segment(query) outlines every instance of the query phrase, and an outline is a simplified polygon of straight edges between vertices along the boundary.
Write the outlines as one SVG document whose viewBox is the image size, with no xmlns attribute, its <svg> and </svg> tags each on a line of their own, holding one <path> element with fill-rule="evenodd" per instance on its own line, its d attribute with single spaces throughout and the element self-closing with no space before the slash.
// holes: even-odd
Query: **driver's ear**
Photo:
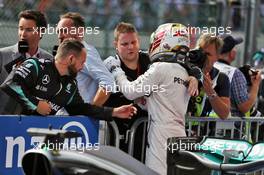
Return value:
<svg viewBox="0 0 264 175">
<path fill-rule="evenodd" d="M 73 57 L 72 53 L 68 58 L 69 65 L 70 64 L 72 64 L 73 60 L 74 55 Z"/>
</svg>

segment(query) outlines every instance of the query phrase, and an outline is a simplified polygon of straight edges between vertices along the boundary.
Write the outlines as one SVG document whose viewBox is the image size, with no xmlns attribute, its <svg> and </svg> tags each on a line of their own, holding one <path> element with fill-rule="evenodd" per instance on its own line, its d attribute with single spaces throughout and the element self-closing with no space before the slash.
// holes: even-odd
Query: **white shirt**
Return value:
<svg viewBox="0 0 264 175">
<path fill-rule="evenodd" d="M 149 147 L 146 151 L 146 165 L 159 173 L 164 175 L 167 174 L 166 154 L 167 154 L 166 146 L 168 137 L 179 137 L 186 136 L 185 131 L 185 116 L 190 96 L 188 95 L 186 83 L 189 77 L 187 71 L 183 67 L 176 63 L 157 62 L 152 64 L 149 69 L 149 70 L 132 82 L 128 81 L 124 73 L 120 74 L 116 77 L 117 83 L 120 87 L 123 94 L 130 100 L 146 95 L 148 96 L 147 101 L 147 108 L 149 115 L 149 124 L 148 137 Z"/>
</svg>

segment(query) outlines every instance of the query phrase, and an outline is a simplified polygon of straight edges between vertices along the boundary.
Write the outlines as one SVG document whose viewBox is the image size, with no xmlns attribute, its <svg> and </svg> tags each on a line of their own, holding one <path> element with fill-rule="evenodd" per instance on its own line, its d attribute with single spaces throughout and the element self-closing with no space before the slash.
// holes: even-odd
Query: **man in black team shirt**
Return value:
<svg viewBox="0 0 264 175">
<path fill-rule="evenodd" d="M 121 60 L 121 67 L 130 81 L 133 81 L 137 79 L 137 77 L 144 73 L 148 68 L 150 61 L 148 54 L 139 50 L 140 44 L 139 37 L 137 32 L 135 28 L 132 24 L 128 23 L 120 22 L 116 27 L 114 31 L 114 45 L 116 49 L 116 53 L 115 57 Z M 121 120 L 116 118 L 115 121 L 117 125 L 119 130 L 119 134 L 121 135 L 120 145 L 120 149 L 126 152 L 128 151 L 128 143 L 124 142 L 127 140 L 126 137 L 127 130 L 129 130 L 136 119 L 140 117 L 148 116 L 147 111 L 146 111 L 139 107 L 140 106 L 144 108 L 146 101 L 144 98 L 139 98 L 134 102 L 125 98 L 121 92 L 117 92 L 119 93 L 111 94 L 110 98 L 106 101 L 105 106 L 109 106 L 114 107 L 122 105 L 127 104 L 135 103 L 136 108 L 137 107 L 138 111 L 137 115 L 131 120 Z M 140 136 L 135 138 L 142 138 L 143 132 L 142 127 L 136 134 Z M 137 141 L 136 140 L 136 144 L 139 148 L 141 146 L 141 140 Z M 138 158 L 140 157 L 140 153 L 136 153 L 135 157 Z M 136 150 L 141 150 L 140 148 Z"/>
<path fill-rule="evenodd" d="M 64 107 L 70 115 L 87 115 L 99 119 L 108 120 L 112 120 L 112 115 L 121 118 L 129 118 L 136 112 L 136 108 L 131 105 L 123 106 L 116 108 L 97 107 L 84 102 L 78 91 L 76 79 L 75 78 L 78 72 L 82 69 L 86 59 L 86 52 L 82 43 L 73 39 L 69 39 L 64 41 L 59 47 L 54 62 L 45 60 L 28 59 L 20 66 L 16 70 L 13 78 L 6 82 L 1 88 L 9 95 L 14 98 L 22 104 L 23 108 L 22 114 L 33 115 L 53 115 L 60 109 Z"/>
</svg>

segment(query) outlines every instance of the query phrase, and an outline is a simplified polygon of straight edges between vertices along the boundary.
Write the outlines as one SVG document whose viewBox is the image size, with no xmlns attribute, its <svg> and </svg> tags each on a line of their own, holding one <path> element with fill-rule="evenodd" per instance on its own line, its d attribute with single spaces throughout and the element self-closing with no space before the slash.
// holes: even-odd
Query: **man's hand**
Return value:
<svg viewBox="0 0 264 175">
<path fill-rule="evenodd" d="M 251 80 L 252 86 L 257 86 L 258 88 L 262 79 L 261 78 L 261 72 L 259 69 L 257 73 L 255 76 L 251 76 Z"/>
<path fill-rule="evenodd" d="M 209 74 L 208 72 L 204 77 L 203 83 L 203 87 L 207 95 L 209 96 L 213 94 L 215 94 L 215 92 L 213 88 L 213 83 Z"/>
<path fill-rule="evenodd" d="M 199 67 L 195 66 L 193 68 L 192 66 L 190 70 L 189 71 L 189 75 L 195 77 L 197 79 L 199 79 L 197 80 L 203 82 L 203 75 L 202 71 Z"/>
<path fill-rule="evenodd" d="M 112 73 L 114 77 L 117 77 L 118 75 L 123 73 L 123 72 L 120 66 L 121 64 L 120 60 L 119 59 L 112 56 L 108 57 L 105 61 L 104 59 L 104 63 L 107 69 Z"/>
<path fill-rule="evenodd" d="M 36 111 L 40 114 L 43 115 L 49 115 L 51 111 L 51 107 L 47 101 L 42 101 L 44 100 L 40 101 L 38 102 L 40 103 L 38 103 Z"/>
<path fill-rule="evenodd" d="M 140 97 L 134 100 L 134 104 L 138 105 L 140 108 L 147 111 L 147 101 L 145 97 L 143 96 L 144 97 Z"/>
<path fill-rule="evenodd" d="M 199 94 L 198 89 L 198 81 L 195 77 L 191 76 L 189 76 L 189 81 L 188 92 L 190 96 L 197 96 Z"/>
<path fill-rule="evenodd" d="M 131 119 L 132 116 L 137 113 L 137 109 L 131 104 L 129 105 L 124 105 L 113 109 L 112 117 L 113 116 L 114 116 L 118 118 L 126 119 L 128 119 L 126 118 Z"/>
</svg>

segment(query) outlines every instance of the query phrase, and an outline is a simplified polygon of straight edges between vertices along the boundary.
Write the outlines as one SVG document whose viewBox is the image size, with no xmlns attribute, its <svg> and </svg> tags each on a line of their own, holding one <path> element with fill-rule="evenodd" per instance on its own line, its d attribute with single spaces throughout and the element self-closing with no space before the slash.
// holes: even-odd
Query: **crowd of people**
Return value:
<svg viewBox="0 0 264 175">
<path fill-rule="evenodd" d="M 136 28 L 132 23 L 120 22 L 115 28 L 113 46 L 116 50 L 116 54 L 109 57 L 103 61 L 95 47 L 85 42 L 82 30 L 85 28 L 85 20 L 79 13 L 71 12 L 61 15 L 57 25 L 58 41 L 59 45 L 54 56 L 39 47 L 42 36 L 40 31 L 47 26 L 46 18 L 41 12 L 34 10 L 21 11 L 18 17 L 18 43 L 12 46 L 0 49 L 0 82 L 1 86 L 0 97 L 1 101 L 0 108 L 0 114 L 48 115 L 84 115 L 101 120 L 115 121 L 122 136 L 120 147 L 123 151 L 128 152 L 128 145 L 125 138 L 128 131 L 137 118 L 148 116 L 148 122 L 146 150 L 146 165 L 161 174 L 166 174 L 167 169 L 166 160 L 166 145 L 168 137 L 186 137 L 185 124 L 185 113 L 198 117 L 218 117 L 224 120 L 230 116 L 237 116 L 241 117 L 256 115 L 257 111 L 254 107 L 256 101 L 261 80 L 261 71 L 248 69 L 247 72 L 230 65 L 236 56 L 236 46 L 242 42 L 242 38 L 236 38 L 231 35 L 216 36 L 209 33 L 201 35 L 197 41 L 195 52 L 190 49 L 190 36 L 185 25 L 178 23 L 166 23 L 158 26 L 151 36 L 149 50 L 144 52 L 140 50 L 140 39 Z M 20 54 L 19 41 L 26 41 L 28 49 L 24 54 Z M 14 61 L 11 72 L 6 69 L 6 65 Z M 69 32 L 73 30 L 78 32 Z"/>
<path fill-rule="evenodd" d="M 31 0 L 11 0 L 7 1 L 0 1 L 0 9 L 2 6 L 2 10 L 0 13 L 0 18 L 11 20 L 14 19 L 16 14 L 22 9 L 36 8 L 49 14 L 56 14 L 58 15 L 62 12 L 66 11 L 79 12 L 87 17 L 84 19 L 92 26 L 98 26 L 105 30 L 113 29 L 119 21 L 128 21 L 134 24 L 137 29 L 146 32 L 150 32 L 159 24 L 169 22 L 173 20 L 180 21 L 186 21 L 186 24 L 191 24 L 195 26 L 204 25 L 215 24 L 218 22 L 228 23 L 227 21 L 231 15 L 232 16 L 232 20 L 229 25 L 233 27 L 241 28 L 244 18 L 242 10 L 243 10 L 242 5 L 245 5 L 244 0 L 187 0 L 189 1 L 181 0 L 167 0 L 163 1 L 159 0 L 133 0 L 110 0 L 112 1 L 104 0 L 66 0 L 62 1 L 56 0 L 39 0 L 35 1 Z M 57 22 L 58 16 L 52 15 L 48 17 L 49 22 L 53 24 Z M 229 9 L 231 12 L 230 16 L 224 13 L 218 16 L 218 12 L 220 9 L 228 11 Z M 216 11 L 210 10 L 212 7 Z M 154 19 L 156 20 L 147 20 L 150 18 Z M 159 9 L 155 8 L 159 5 Z"/>
</svg>

